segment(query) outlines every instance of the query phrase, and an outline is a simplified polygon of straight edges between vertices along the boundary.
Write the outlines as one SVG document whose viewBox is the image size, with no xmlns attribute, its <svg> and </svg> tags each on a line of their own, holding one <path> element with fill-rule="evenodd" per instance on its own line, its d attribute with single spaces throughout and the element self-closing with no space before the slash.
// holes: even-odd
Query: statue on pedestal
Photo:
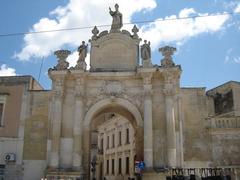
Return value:
<svg viewBox="0 0 240 180">
<path fill-rule="evenodd" d="M 122 20 L 122 14 L 118 11 L 119 5 L 117 4 L 115 4 L 115 11 L 112 11 L 110 7 L 109 8 L 109 12 L 113 19 L 112 22 L 111 28 L 111 32 L 116 32 L 120 30 L 123 25 Z"/>
<path fill-rule="evenodd" d="M 75 69 L 81 69 L 86 70 L 86 64 L 85 59 L 87 55 L 88 49 L 87 51 L 88 45 L 85 45 L 85 41 L 82 41 L 82 44 L 78 47 L 79 57 L 77 62 L 77 66 L 76 64 Z"/>
<path fill-rule="evenodd" d="M 151 53 L 150 40 L 147 44 L 147 40 L 144 40 L 144 44 L 142 45 L 141 46 L 141 57 L 143 61 L 143 67 L 150 67 L 152 66 L 151 61 Z"/>
</svg>

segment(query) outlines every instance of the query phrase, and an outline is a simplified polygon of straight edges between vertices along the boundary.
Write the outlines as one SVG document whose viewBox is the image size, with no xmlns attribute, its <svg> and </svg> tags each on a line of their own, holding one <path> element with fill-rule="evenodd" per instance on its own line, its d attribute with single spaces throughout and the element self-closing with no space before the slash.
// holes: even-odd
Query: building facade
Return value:
<svg viewBox="0 0 240 180">
<path fill-rule="evenodd" d="M 101 32 L 95 26 L 92 31 L 90 55 L 90 69 L 86 70 L 85 58 L 87 54 L 87 46 L 84 41 L 78 48 L 79 58 L 75 67 L 70 67 L 66 59 L 71 52 L 67 50 L 59 50 L 55 52 L 58 61 L 55 67 L 49 69 L 48 75 L 52 81 L 52 89 L 48 91 L 26 91 L 24 100 L 19 99 L 19 103 L 25 101 L 25 106 L 21 108 L 21 120 L 25 123 L 18 125 L 19 131 L 23 129 L 22 140 L 23 148 L 21 165 L 22 169 L 22 179 L 29 180 L 45 178 L 50 179 L 123 179 L 136 178 L 135 174 L 136 170 L 135 162 L 144 161 L 145 166 L 141 173 L 143 179 L 164 179 L 168 176 L 173 174 L 173 169 L 178 168 L 185 170 L 194 169 L 194 173 L 199 176 L 214 170 L 222 175 L 227 173 L 234 179 L 239 178 L 240 154 L 240 83 L 231 81 L 206 92 L 205 88 L 188 88 L 180 87 L 181 66 L 174 63 L 172 56 L 176 49 L 172 47 L 166 46 L 159 49 L 164 58 L 156 65 L 152 65 L 150 43 L 145 41 L 140 45 L 141 40 L 138 34 L 138 28 L 134 25 L 131 32 L 122 29 L 122 15 L 118 10 L 117 4 L 114 11 L 110 10 L 110 14 L 113 18 L 111 29 Z M 3 95 L 0 101 L 0 109 L 2 100 L 7 96 Z M 4 112 L 4 117 L 7 108 L 3 106 Z M 7 123 L 5 119 L 3 123 Z"/>
<path fill-rule="evenodd" d="M 31 91 L 38 91 L 43 89 L 31 76 L 19 76 L 15 77 L 0 77 L 0 179 L 23 179 L 23 162 L 24 130 L 25 114 L 30 104 L 27 100 L 28 93 Z"/>
</svg>

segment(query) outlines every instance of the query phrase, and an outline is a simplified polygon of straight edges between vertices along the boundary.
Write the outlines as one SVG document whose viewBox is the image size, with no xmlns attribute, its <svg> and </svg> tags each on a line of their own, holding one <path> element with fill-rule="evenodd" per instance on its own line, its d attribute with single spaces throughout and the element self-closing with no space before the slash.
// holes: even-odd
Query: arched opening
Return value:
<svg viewBox="0 0 240 180">
<path fill-rule="evenodd" d="M 105 176 L 108 179 L 114 179 L 118 178 L 121 179 L 135 176 L 134 175 L 134 160 L 143 160 L 143 129 L 142 124 L 143 124 L 141 115 L 136 107 L 127 100 L 116 98 L 114 100 L 109 98 L 101 101 L 92 106 L 87 113 L 84 120 L 84 137 L 83 141 L 84 147 L 84 152 L 83 163 L 86 174 L 90 178 L 103 179 Z"/>
</svg>

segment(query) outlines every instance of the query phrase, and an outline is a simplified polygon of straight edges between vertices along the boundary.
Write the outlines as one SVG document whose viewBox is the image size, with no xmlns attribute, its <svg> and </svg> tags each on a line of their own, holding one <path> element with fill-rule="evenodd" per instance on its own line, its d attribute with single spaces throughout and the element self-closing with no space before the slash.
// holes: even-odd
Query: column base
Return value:
<svg viewBox="0 0 240 180">
<path fill-rule="evenodd" d="M 168 166 L 173 168 L 176 167 L 176 148 L 169 148 L 167 149 L 168 153 L 167 151 L 168 157 Z"/>
<path fill-rule="evenodd" d="M 152 169 L 152 172 L 151 170 L 145 171 L 144 169 L 144 172 L 142 176 L 142 180 L 166 180 L 166 176 L 165 173 L 158 173 Z"/>
<path fill-rule="evenodd" d="M 48 169 L 46 173 L 45 177 L 47 180 L 58 179 L 79 179 L 83 180 L 85 175 L 84 174 L 84 173 L 80 171 L 69 170 L 61 169 L 57 170 L 52 169 Z"/>
</svg>

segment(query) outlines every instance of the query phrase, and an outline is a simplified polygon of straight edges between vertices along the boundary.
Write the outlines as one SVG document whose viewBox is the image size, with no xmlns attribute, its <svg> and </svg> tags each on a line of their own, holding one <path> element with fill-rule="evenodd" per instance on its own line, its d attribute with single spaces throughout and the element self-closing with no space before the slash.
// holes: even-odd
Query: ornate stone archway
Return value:
<svg viewBox="0 0 240 180">
<path fill-rule="evenodd" d="M 91 134 L 93 130 L 95 130 L 93 126 L 92 125 L 94 122 L 94 118 L 102 113 L 113 112 L 120 114 L 130 121 L 133 127 L 135 132 L 136 156 L 139 160 L 143 158 L 143 122 L 142 117 L 137 107 L 127 100 L 126 99 L 111 97 L 99 101 L 92 106 L 90 108 L 87 112 L 84 118 L 83 125 L 83 131 L 84 135 L 83 144 L 83 165 L 85 172 L 85 174 L 88 178 L 90 174 L 91 148 Z"/>
</svg>

